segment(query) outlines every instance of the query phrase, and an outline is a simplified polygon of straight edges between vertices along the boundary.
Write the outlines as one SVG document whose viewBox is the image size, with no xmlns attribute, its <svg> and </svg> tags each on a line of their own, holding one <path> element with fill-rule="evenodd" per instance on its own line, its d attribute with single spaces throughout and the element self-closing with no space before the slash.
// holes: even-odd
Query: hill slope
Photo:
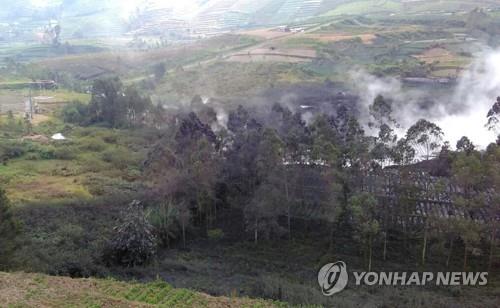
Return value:
<svg viewBox="0 0 500 308">
<path fill-rule="evenodd" d="M 107 279 L 74 279 L 66 277 L 57 277 L 38 274 L 16 273 L 8 273 L 0 272 L 0 302 L 3 307 L 19 307 L 114 307 L 270 307 L 283 306 L 269 301 L 240 298 L 215 297 L 185 289 L 176 289 L 161 281 L 144 284 L 123 282 Z"/>
</svg>

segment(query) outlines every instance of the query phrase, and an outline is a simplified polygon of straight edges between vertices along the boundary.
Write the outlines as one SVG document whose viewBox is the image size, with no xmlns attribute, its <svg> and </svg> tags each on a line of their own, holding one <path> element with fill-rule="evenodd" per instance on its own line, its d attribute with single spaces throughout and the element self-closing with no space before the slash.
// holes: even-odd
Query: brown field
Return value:
<svg viewBox="0 0 500 308">
<path fill-rule="evenodd" d="M 42 178 L 34 178 L 30 180 L 26 179 L 21 182 L 13 183 L 12 189 L 6 189 L 13 201 L 55 200 L 56 199 L 69 199 L 77 197 L 80 198 L 90 198 L 91 194 L 83 187 L 81 183 L 78 183 L 77 178 L 72 177 L 46 175 Z M 25 193 L 29 191 L 29 195 Z"/>
<path fill-rule="evenodd" d="M 41 66 L 52 70 L 68 72 L 78 78 L 83 79 L 92 79 L 105 74 L 120 74 L 125 75 L 134 70 L 143 70 L 155 63 L 164 62 L 171 68 L 186 64 L 196 61 L 200 61 L 207 57 L 213 56 L 217 53 L 247 45 L 249 40 L 240 35 L 226 35 L 198 41 L 188 45 L 185 44 L 144 51 L 119 51 L 96 53 L 92 54 L 60 57 L 43 60 L 38 62 Z"/>
<path fill-rule="evenodd" d="M 315 39 L 318 40 L 322 42 L 334 42 L 346 40 L 350 40 L 358 38 L 360 38 L 364 44 L 372 44 L 374 39 L 376 38 L 376 34 L 361 34 L 357 35 L 343 34 L 337 34 L 317 33 L 315 34 L 301 34 L 296 37 L 298 37 Z"/>
<path fill-rule="evenodd" d="M 292 63 L 307 62 L 312 60 L 316 58 L 317 54 L 315 50 L 311 49 L 297 49 L 257 48 L 255 49 L 251 49 L 240 53 L 236 53 L 231 55 L 227 58 L 227 61 L 232 62 L 283 62 Z"/>
<path fill-rule="evenodd" d="M 280 31 L 274 28 L 263 28 L 265 29 L 260 29 L 245 31 L 241 32 L 241 34 L 253 36 L 266 39 L 273 39 L 285 36 L 291 35 L 293 33 Z"/>
<path fill-rule="evenodd" d="M 438 62 L 443 63 L 449 62 L 455 60 L 457 56 L 444 48 L 438 47 L 434 48 L 432 48 L 427 50 L 421 54 L 419 55 L 413 56 L 416 58 L 427 63 L 432 63 L 436 61 L 440 61 Z"/>
<path fill-rule="evenodd" d="M 274 302 L 244 298 L 216 297 L 201 293 L 172 288 L 165 285 L 151 284 L 129 283 L 112 280 L 106 280 L 89 278 L 85 279 L 74 279 L 66 277 L 58 277 L 39 274 L 17 273 L 8 273 L 0 272 L 0 307 L 35 307 L 39 308 L 52 307 L 205 307 L 209 308 L 222 307 L 275 307 Z"/>
</svg>

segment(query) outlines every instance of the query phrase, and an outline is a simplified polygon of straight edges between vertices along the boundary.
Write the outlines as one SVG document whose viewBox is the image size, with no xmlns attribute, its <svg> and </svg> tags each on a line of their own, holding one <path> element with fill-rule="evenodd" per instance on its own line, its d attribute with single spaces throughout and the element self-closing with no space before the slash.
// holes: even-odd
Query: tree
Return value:
<svg viewBox="0 0 500 308">
<path fill-rule="evenodd" d="M 108 260 L 113 263 L 126 266 L 135 266 L 144 264 L 151 260 L 156 255 L 156 239 L 153 232 L 153 226 L 148 222 L 143 208 L 140 202 L 136 200 L 129 204 L 128 208 L 122 215 L 122 222 L 114 228 L 114 234 L 109 242 L 107 251 L 105 255 Z"/>
<path fill-rule="evenodd" d="M 392 159 L 395 163 L 401 166 L 405 166 L 410 164 L 414 161 L 416 153 L 415 149 L 410 144 L 407 139 L 403 138 L 403 139 L 398 140 L 395 147 L 393 148 L 391 153 Z"/>
<path fill-rule="evenodd" d="M 486 180 L 485 181 L 486 185 L 485 190 L 487 207 L 486 205 L 487 222 L 490 234 L 489 238 L 490 244 L 488 266 L 488 271 L 491 271 L 496 247 L 497 249 L 497 233 L 499 229 L 498 220 L 500 217 L 500 145 L 492 144 L 487 148 L 484 157 L 484 161 L 483 161 Z"/>
<path fill-rule="evenodd" d="M 464 152 L 469 155 L 474 151 L 475 151 L 475 145 L 471 142 L 469 138 L 465 136 L 464 136 L 459 140 L 458 140 L 456 145 L 457 151 L 462 152 Z"/>
<path fill-rule="evenodd" d="M 282 229 L 279 225 L 277 220 L 278 216 L 284 212 L 284 206 L 288 209 L 288 200 L 286 192 L 287 186 L 287 182 L 283 183 L 284 165 L 283 156 L 284 144 L 273 129 L 265 129 L 262 133 L 261 139 L 258 145 L 257 154 L 255 161 L 258 186 L 251 200 L 245 208 L 245 215 L 247 223 L 247 229 L 253 231 L 255 244 L 259 237 L 259 233 L 264 232 L 265 236 L 268 237 L 273 234 L 280 234 Z"/>
<path fill-rule="evenodd" d="M 150 151 L 144 165 L 145 175 L 153 180 L 154 192 L 154 198 L 160 202 L 171 199 L 174 204 L 182 204 L 182 212 L 178 214 L 182 217 L 181 225 L 184 236 L 186 224 L 192 215 L 185 212 L 190 210 L 200 223 L 205 222 L 208 229 L 212 220 L 216 218 L 217 209 L 216 187 L 219 182 L 220 160 L 217 149 L 217 140 L 216 136 L 209 126 L 201 122 L 195 113 L 177 115 L 174 120 L 177 124 L 164 131 L 164 135 Z"/>
<path fill-rule="evenodd" d="M 10 257 L 16 246 L 15 240 L 19 232 L 19 225 L 13 216 L 9 199 L 7 198 L 6 191 L 0 187 L 0 269 L 5 269 L 10 262 Z"/>
<path fill-rule="evenodd" d="M 135 86 L 128 86 L 124 91 L 122 98 L 123 102 L 122 104 L 125 109 L 125 120 L 128 125 L 133 127 L 142 125 L 145 121 L 145 116 L 147 111 L 152 109 L 152 103 L 150 98 L 142 96 L 138 90 Z"/>
<path fill-rule="evenodd" d="M 352 214 L 353 224 L 360 239 L 365 242 L 365 248 L 368 254 L 368 271 L 371 271 L 372 265 L 373 247 L 373 243 L 380 230 L 380 224 L 377 218 L 377 213 L 378 211 L 377 206 L 378 202 L 374 196 L 368 193 L 361 193 L 355 195 L 349 199 L 349 208 Z"/>
<path fill-rule="evenodd" d="M 163 245 L 169 247 L 171 240 L 175 240 L 177 238 L 179 225 L 178 223 L 179 219 L 179 213 L 176 207 L 171 200 L 166 200 L 155 205 L 148 211 L 146 215 L 149 221 L 153 227 L 157 238 Z"/>
<path fill-rule="evenodd" d="M 300 168 L 295 168 L 305 163 L 309 163 L 308 159 L 310 159 L 308 151 L 310 147 L 310 134 L 305 122 L 302 120 L 300 112 L 294 114 L 289 110 L 284 108 L 279 104 L 275 104 L 272 109 L 272 121 L 271 126 L 276 128 L 278 138 L 277 142 L 281 143 L 282 148 L 281 152 L 282 156 L 282 163 L 279 169 L 280 177 L 283 184 L 285 199 L 288 230 L 289 239 L 291 239 L 291 218 L 292 204 L 296 203 L 297 198 L 296 194 L 297 190 L 294 186 L 300 176 Z"/>
<path fill-rule="evenodd" d="M 390 124 L 394 124 L 394 125 L 398 126 L 396 120 L 392 116 L 393 109 L 392 108 L 392 102 L 385 99 L 382 95 L 378 95 L 375 99 L 372 105 L 369 106 L 369 112 L 375 123 L 371 122 L 370 121 L 369 126 L 373 127 L 374 126 L 379 128 L 383 125 L 390 126 Z"/>
<path fill-rule="evenodd" d="M 136 126 L 144 123 L 147 111 L 152 109 L 152 104 L 150 98 L 142 96 L 134 86 L 124 87 L 120 79 L 116 77 L 114 78 L 107 78 L 95 80 L 92 87 L 92 97 L 88 109 L 88 114 L 90 118 L 90 122 L 99 123 L 105 123 L 112 127 Z"/>
<path fill-rule="evenodd" d="M 331 124 L 325 116 L 319 116 L 311 126 L 311 131 L 312 147 L 310 153 L 313 162 L 321 166 L 320 172 L 321 180 L 325 186 L 325 196 L 322 201 L 322 218 L 329 223 L 330 229 L 329 250 L 334 251 L 335 235 L 335 231 L 338 227 L 342 213 L 344 212 L 349 194 L 347 175 L 344 173 L 343 166 L 341 149 L 338 148 L 335 143 L 338 139 L 337 131 Z"/>
<path fill-rule="evenodd" d="M 254 241 L 257 245 L 259 238 L 263 238 L 268 239 L 274 235 L 280 236 L 285 231 L 278 223 L 277 218 L 282 212 L 280 206 L 285 201 L 282 192 L 276 184 L 276 183 L 265 182 L 260 184 L 251 200 L 244 209 L 244 213 L 246 222 L 247 230 L 252 232 L 254 236 Z"/>
<path fill-rule="evenodd" d="M 123 124 L 123 120 L 127 112 L 123 102 L 123 85 L 120 79 L 116 77 L 116 78 L 97 79 L 93 82 L 91 94 L 91 101 L 89 105 L 89 110 L 92 122 L 105 122 L 114 127 L 118 127 Z"/>
<path fill-rule="evenodd" d="M 498 133 L 499 126 L 500 122 L 500 96 L 499 96 L 496 101 L 488 112 L 487 117 L 487 122 L 486 127 L 490 130 Z"/>
<path fill-rule="evenodd" d="M 479 217 L 479 208 L 485 208 L 485 204 L 484 195 L 480 193 L 484 188 L 484 181 L 486 172 L 478 154 L 468 155 L 465 153 L 460 153 L 455 160 L 452 167 L 453 173 L 453 182 L 461 189 L 461 193 L 453 198 L 454 203 L 458 211 L 459 217 L 456 221 L 458 229 L 464 245 L 464 262 L 463 266 L 465 271 L 467 267 L 468 255 L 474 246 L 480 239 L 479 235 L 480 229 L 477 220 Z"/>
<path fill-rule="evenodd" d="M 443 132 L 440 127 L 435 124 L 424 119 L 420 119 L 412 126 L 408 130 L 406 134 L 406 141 L 415 148 L 417 152 L 427 160 L 429 160 L 432 154 L 441 147 L 443 136 Z"/>
<path fill-rule="evenodd" d="M 394 133 L 393 129 L 392 129 L 386 124 L 382 124 L 377 138 L 376 138 L 374 147 L 371 149 L 370 154 L 371 156 L 380 166 L 385 167 L 393 158 L 393 151 L 397 144 L 397 137 Z"/>
</svg>

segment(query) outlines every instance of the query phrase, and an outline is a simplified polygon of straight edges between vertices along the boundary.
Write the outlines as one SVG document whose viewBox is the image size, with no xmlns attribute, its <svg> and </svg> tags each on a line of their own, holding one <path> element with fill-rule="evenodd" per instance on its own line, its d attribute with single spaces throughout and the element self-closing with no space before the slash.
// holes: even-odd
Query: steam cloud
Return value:
<svg viewBox="0 0 500 308">
<path fill-rule="evenodd" d="M 404 88 L 401 82 L 394 78 L 379 78 L 368 74 L 361 70 L 352 71 L 350 75 L 356 91 L 361 95 L 361 117 L 366 124 L 369 118 L 368 107 L 379 94 L 393 101 L 394 118 L 402 125 L 397 132 L 400 136 L 404 135 L 405 130 L 419 119 L 424 118 L 434 122 L 442 128 L 445 134 L 445 140 L 449 141 L 453 147 L 462 136 L 466 136 L 482 149 L 495 140 L 495 134 L 485 128 L 486 114 L 500 94 L 500 50 L 488 50 L 481 53 L 459 79 L 457 86 L 451 89 L 449 94 L 434 94 L 430 95 L 423 90 Z"/>
</svg>

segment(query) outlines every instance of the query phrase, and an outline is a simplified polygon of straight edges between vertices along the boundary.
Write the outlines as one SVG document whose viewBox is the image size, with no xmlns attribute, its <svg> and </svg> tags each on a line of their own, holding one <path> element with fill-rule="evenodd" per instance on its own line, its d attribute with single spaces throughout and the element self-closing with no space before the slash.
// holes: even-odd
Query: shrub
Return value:
<svg viewBox="0 0 500 308">
<path fill-rule="evenodd" d="M 55 157 L 55 149 L 54 147 L 49 145 L 50 146 L 40 146 L 36 148 L 36 152 L 40 158 L 41 159 L 54 159 Z"/>
<path fill-rule="evenodd" d="M 54 151 L 54 158 L 64 160 L 70 160 L 76 158 L 76 156 L 75 149 L 71 147 L 65 146 L 61 146 L 63 147 L 57 147 Z"/>
<path fill-rule="evenodd" d="M 224 233 L 221 229 L 217 228 L 218 229 L 212 229 L 208 230 L 208 238 L 212 240 L 219 240 L 223 238 L 224 237 Z"/>
<path fill-rule="evenodd" d="M 102 161 L 98 158 L 93 155 L 89 155 L 89 156 L 84 157 L 81 165 L 81 172 L 92 172 L 96 173 L 101 171 L 107 168 L 107 164 Z"/>
<path fill-rule="evenodd" d="M 117 148 L 109 149 L 103 152 L 101 156 L 103 161 L 110 163 L 117 169 L 125 169 L 131 165 L 137 164 L 137 162 L 134 158 L 134 155 L 128 151 L 119 147 L 115 147 Z"/>
<path fill-rule="evenodd" d="M 0 143 L 0 159 L 2 160 L 6 160 L 16 158 L 22 156 L 26 151 L 26 150 L 22 143 L 18 142 L 3 142 L 5 143 Z"/>
<path fill-rule="evenodd" d="M 78 101 L 74 101 L 64 106 L 61 112 L 62 117 L 64 121 L 64 122 L 78 124 L 83 124 L 87 122 L 88 120 L 88 106 Z"/>
<path fill-rule="evenodd" d="M 100 152 L 106 149 L 106 143 L 105 143 L 99 138 L 86 137 L 81 140 L 80 149 L 83 150 L 87 151 Z"/>
<path fill-rule="evenodd" d="M 143 207 L 139 201 L 133 201 L 128 207 L 126 212 L 123 213 L 123 220 L 121 224 L 114 228 L 114 234 L 108 245 L 105 255 L 105 262 L 126 266 L 133 266 L 145 264 L 155 256 L 156 252 L 156 239 L 153 233 L 153 227 L 146 218 Z"/>
</svg>

